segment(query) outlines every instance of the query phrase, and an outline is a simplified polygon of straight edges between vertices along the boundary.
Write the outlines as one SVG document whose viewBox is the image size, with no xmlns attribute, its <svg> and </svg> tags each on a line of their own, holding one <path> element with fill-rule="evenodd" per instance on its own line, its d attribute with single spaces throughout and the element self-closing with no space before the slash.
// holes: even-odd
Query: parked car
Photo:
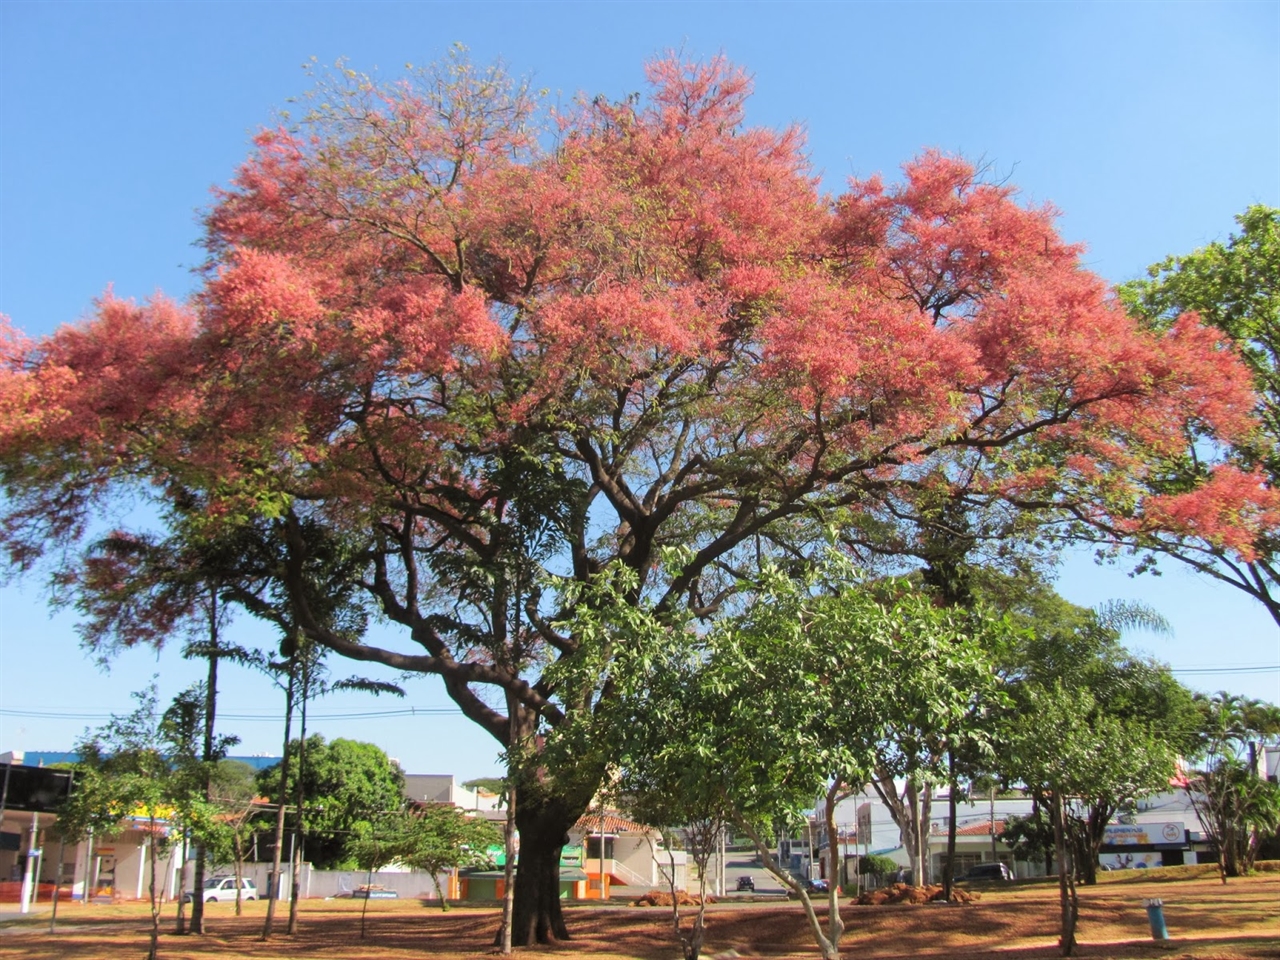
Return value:
<svg viewBox="0 0 1280 960">
<path fill-rule="evenodd" d="M 202 898 L 205 902 L 234 901 L 236 897 L 236 879 L 232 877 L 212 877 L 205 881 L 202 893 Z M 242 900 L 258 900 L 258 893 L 255 882 L 247 877 L 240 881 L 240 895 Z M 194 898 L 194 891 L 189 891 L 184 894 L 184 902 L 191 902 Z"/>
<path fill-rule="evenodd" d="M 990 882 L 1011 881 L 1015 879 L 1012 870 L 1004 862 L 991 862 L 973 865 L 960 879 L 970 882 Z"/>
<path fill-rule="evenodd" d="M 827 881 L 822 879 L 808 879 L 804 881 L 805 889 L 811 893 L 823 893 L 828 892 L 829 888 Z"/>
<path fill-rule="evenodd" d="M 754 882 L 752 877 L 748 875 L 740 875 L 737 880 L 737 890 L 755 892 L 755 887 Z"/>
</svg>

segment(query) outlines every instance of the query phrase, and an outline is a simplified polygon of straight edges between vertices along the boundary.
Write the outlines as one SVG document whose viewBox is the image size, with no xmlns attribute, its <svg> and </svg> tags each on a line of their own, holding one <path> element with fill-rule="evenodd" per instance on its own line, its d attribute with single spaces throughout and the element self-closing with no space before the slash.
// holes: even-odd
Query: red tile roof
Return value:
<svg viewBox="0 0 1280 960">
<path fill-rule="evenodd" d="M 991 835 L 991 822 L 986 820 L 958 825 L 956 832 L 957 837 L 987 836 Z M 944 835 L 948 832 L 946 824 L 934 823 L 931 829 L 932 835 Z M 996 820 L 995 825 L 995 834 L 999 837 L 1005 830 L 1005 820 Z"/>
<path fill-rule="evenodd" d="M 638 833 L 643 834 L 652 832 L 652 828 L 624 818 L 615 814 L 605 813 L 603 817 L 603 833 L 610 834 Z M 575 825 L 574 830 L 586 834 L 599 835 L 602 831 L 602 817 L 598 814 L 584 814 Z"/>
</svg>

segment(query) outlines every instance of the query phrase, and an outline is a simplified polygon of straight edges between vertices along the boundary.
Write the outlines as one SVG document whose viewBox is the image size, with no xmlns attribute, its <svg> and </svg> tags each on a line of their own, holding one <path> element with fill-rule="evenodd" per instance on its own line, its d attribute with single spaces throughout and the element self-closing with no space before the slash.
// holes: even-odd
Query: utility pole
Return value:
<svg viewBox="0 0 1280 960">
<path fill-rule="evenodd" d="M 726 828 L 723 820 L 720 825 L 719 837 L 718 892 L 718 896 L 724 897 L 726 891 L 725 874 L 726 842 Z"/>
<path fill-rule="evenodd" d="M 33 810 L 29 841 L 28 852 L 20 894 L 20 913 L 25 914 L 29 912 L 31 905 L 34 900 L 34 891 L 37 880 L 34 875 L 34 870 L 40 850 L 37 845 L 38 837 L 38 814 Z"/>
<path fill-rule="evenodd" d="M 599 818 L 599 854 L 600 870 L 599 883 L 600 899 L 603 903 L 604 898 L 605 880 L 604 878 L 605 844 L 604 807 L 602 799 L 600 809 Z"/>
<path fill-rule="evenodd" d="M 994 780 L 990 788 L 990 830 L 992 857 L 993 861 L 998 860 L 996 837 L 994 807 L 996 790 Z"/>
</svg>

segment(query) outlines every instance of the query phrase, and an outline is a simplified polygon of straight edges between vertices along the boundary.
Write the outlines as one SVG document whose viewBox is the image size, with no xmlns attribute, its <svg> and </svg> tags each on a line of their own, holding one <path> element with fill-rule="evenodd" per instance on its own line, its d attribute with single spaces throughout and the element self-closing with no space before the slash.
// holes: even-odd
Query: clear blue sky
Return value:
<svg viewBox="0 0 1280 960">
<path fill-rule="evenodd" d="M 1234 215 L 1253 202 L 1280 205 L 1280 3 L 470 3 L 30 3 L 7 0 L 0 4 L 0 310 L 30 334 L 82 317 L 109 282 L 126 297 L 191 291 L 198 212 L 246 155 L 248 137 L 307 86 L 301 64 L 347 57 L 353 67 L 394 78 L 406 63 L 428 63 L 461 41 L 481 63 L 496 58 L 565 99 L 579 92 L 620 97 L 643 86 L 642 62 L 672 48 L 694 57 L 724 53 L 756 76 L 749 118 L 754 124 L 804 123 L 814 161 L 833 191 L 851 174 L 895 173 L 900 164 L 928 146 L 987 161 L 1034 202 L 1050 201 L 1061 210 L 1064 235 L 1088 244 L 1091 267 L 1112 281 L 1128 280 L 1156 259 L 1226 237 Z M 48 619 L 39 582 L 0 591 L 0 749 L 61 750 L 159 672 L 162 697 L 172 696 L 197 674 L 173 654 L 128 653 L 104 675 L 81 655 L 70 616 Z M 1182 671 L 1280 664 L 1280 633 L 1249 600 L 1168 566 L 1164 577 L 1134 579 L 1076 556 L 1067 562 L 1059 588 L 1072 601 L 1089 604 L 1116 597 L 1143 598 L 1173 621 L 1176 637 L 1130 639 Z M 496 771 L 496 746 L 458 716 L 427 715 L 415 718 L 322 720 L 314 727 L 325 734 L 375 740 L 414 772 L 455 772 L 466 778 Z M 1190 685 L 1280 700 L 1280 671 L 1181 674 Z M 280 698 L 264 681 L 228 670 L 224 711 L 267 717 Z M 250 752 L 278 750 L 278 726 L 262 718 L 228 722 Z M 314 707 L 317 716 L 394 709 L 396 702 L 337 697 Z M 415 680 L 405 704 L 437 708 L 447 703 L 435 681 Z M 64 714 L 60 721 L 8 712 Z"/>
</svg>

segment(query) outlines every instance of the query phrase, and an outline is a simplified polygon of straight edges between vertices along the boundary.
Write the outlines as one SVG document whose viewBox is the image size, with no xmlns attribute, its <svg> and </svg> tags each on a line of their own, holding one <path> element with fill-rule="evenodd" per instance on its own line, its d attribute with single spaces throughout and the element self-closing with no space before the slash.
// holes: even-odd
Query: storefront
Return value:
<svg viewBox="0 0 1280 960">
<path fill-rule="evenodd" d="M 71 775 L 68 771 L 26 766 L 18 762 L 3 762 L 0 766 L 0 900 L 17 902 L 27 887 L 28 902 L 47 897 L 58 874 L 58 853 L 64 849 L 57 841 L 49 842 L 50 829 L 56 819 L 56 812 L 68 795 L 71 787 Z"/>
<path fill-rule="evenodd" d="M 1107 825 L 1099 856 L 1099 864 L 1105 869 L 1139 869 L 1197 863 L 1197 857 L 1191 841 L 1190 832 L 1181 820 L 1150 823 Z"/>
</svg>

